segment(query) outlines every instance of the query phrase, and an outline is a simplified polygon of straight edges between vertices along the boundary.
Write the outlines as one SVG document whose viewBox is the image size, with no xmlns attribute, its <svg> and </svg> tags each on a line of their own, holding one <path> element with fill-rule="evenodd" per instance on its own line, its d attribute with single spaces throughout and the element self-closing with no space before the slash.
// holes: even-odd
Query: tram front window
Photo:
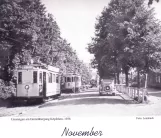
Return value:
<svg viewBox="0 0 161 138">
<path fill-rule="evenodd" d="M 22 72 L 18 72 L 18 84 L 21 84 L 22 82 Z"/>
<path fill-rule="evenodd" d="M 56 78 L 54 73 L 53 76 L 53 82 L 56 82 Z"/>
<path fill-rule="evenodd" d="M 42 83 L 42 73 L 40 73 L 39 76 L 39 82 Z"/>
<path fill-rule="evenodd" d="M 52 73 L 49 73 L 49 83 L 52 83 Z"/>
<path fill-rule="evenodd" d="M 59 77 L 60 76 L 56 75 L 56 83 L 59 83 Z"/>
<path fill-rule="evenodd" d="M 66 81 L 67 79 L 67 82 L 72 82 L 72 78 L 71 77 L 67 77 Z"/>
<path fill-rule="evenodd" d="M 33 83 L 37 83 L 37 71 L 34 71 L 33 74 Z"/>
</svg>

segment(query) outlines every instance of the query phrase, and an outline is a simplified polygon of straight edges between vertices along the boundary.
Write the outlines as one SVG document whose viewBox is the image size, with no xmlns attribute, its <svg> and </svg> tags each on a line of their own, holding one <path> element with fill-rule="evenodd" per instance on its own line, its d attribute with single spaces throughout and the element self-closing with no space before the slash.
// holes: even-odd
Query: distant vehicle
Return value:
<svg viewBox="0 0 161 138">
<path fill-rule="evenodd" d="M 64 83 L 62 87 L 62 91 L 65 92 L 79 92 L 80 91 L 81 83 L 81 76 L 79 74 L 75 74 L 71 73 L 69 74 L 65 74 L 63 78 L 64 78 Z"/>
<path fill-rule="evenodd" d="M 82 88 L 85 89 L 89 89 L 90 87 L 90 85 L 82 85 Z"/>
<path fill-rule="evenodd" d="M 115 88 L 114 85 L 114 80 L 112 79 L 102 79 L 99 86 L 99 95 L 111 95 L 115 96 L 116 94 Z"/>
<path fill-rule="evenodd" d="M 43 64 L 31 64 L 29 65 L 21 65 L 15 70 L 15 74 L 17 79 L 16 81 L 17 81 L 16 85 L 17 89 L 16 93 L 13 98 L 16 99 L 31 100 L 31 99 L 43 101 L 45 99 L 49 97 L 60 96 L 61 94 L 60 87 L 60 83 L 59 68 Z"/>
<path fill-rule="evenodd" d="M 87 90 L 88 89 L 90 88 L 90 85 L 85 85 Z"/>
<path fill-rule="evenodd" d="M 97 81 L 93 79 L 90 81 L 90 88 L 95 87 L 97 87 Z"/>
</svg>

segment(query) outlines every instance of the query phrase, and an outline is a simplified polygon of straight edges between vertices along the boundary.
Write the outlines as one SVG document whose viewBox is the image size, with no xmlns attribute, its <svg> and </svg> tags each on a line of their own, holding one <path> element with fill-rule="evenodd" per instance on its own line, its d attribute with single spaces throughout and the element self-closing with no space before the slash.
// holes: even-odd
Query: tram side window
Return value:
<svg viewBox="0 0 161 138">
<path fill-rule="evenodd" d="M 39 82 L 42 83 L 42 73 L 40 73 L 39 76 Z"/>
<path fill-rule="evenodd" d="M 67 79 L 67 82 L 71 82 L 72 80 L 72 78 L 71 77 L 67 77 L 66 81 Z"/>
<path fill-rule="evenodd" d="M 22 82 L 22 72 L 18 72 L 18 84 L 21 84 Z"/>
<path fill-rule="evenodd" d="M 75 77 L 75 81 L 77 82 L 78 81 L 78 77 Z"/>
<path fill-rule="evenodd" d="M 59 77 L 60 76 L 56 75 L 56 83 L 59 83 Z"/>
<path fill-rule="evenodd" d="M 37 83 L 37 71 L 33 71 L 33 83 Z"/>
<path fill-rule="evenodd" d="M 74 83 L 76 81 L 76 77 L 74 77 Z"/>
<path fill-rule="evenodd" d="M 55 74 L 53 74 L 53 82 L 56 82 Z"/>
</svg>

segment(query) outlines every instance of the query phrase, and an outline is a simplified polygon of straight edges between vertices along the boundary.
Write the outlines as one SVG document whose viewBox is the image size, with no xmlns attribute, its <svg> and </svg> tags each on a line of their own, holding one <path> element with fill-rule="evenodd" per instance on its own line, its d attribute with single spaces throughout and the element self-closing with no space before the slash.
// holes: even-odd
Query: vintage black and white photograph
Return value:
<svg viewBox="0 0 161 138">
<path fill-rule="evenodd" d="M 61 117 L 66 117 L 67 120 L 73 117 L 83 117 L 138 116 L 161 116 L 161 0 L 0 0 L 0 117 L 42 117 L 46 116 Z"/>
</svg>

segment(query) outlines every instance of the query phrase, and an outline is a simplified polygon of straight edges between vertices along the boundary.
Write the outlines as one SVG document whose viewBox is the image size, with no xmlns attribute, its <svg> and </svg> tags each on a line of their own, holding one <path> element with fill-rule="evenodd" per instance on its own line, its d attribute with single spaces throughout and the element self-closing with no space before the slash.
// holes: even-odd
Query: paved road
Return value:
<svg viewBox="0 0 161 138">
<path fill-rule="evenodd" d="M 152 101 L 156 101 L 155 102 L 148 104 L 135 104 L 133 101 L 129 100 L 125 100 L 120 96 L 119 95 L 115 96 L 99 96 L 98 90 L 95 88 L 93 88 L 80 93 L 74 94 L 61 94 L 63 95 L 58 98 L 60 99 L 50 101 L 46 103 L 37 105 L 24 105 L 20 107 L 9 108 L 1 107 L 0 110 L 0 116 L 10 116 L 31 117 L 42 117 L 46 116 L 65 117 L 83 117 L 111 116 L 124 116 L 129 115 L 127 116 L 152 115 L 161 115 L 161 98 L 156 98 L 152 96 Z"/>
<path fill-rule="evenodd" d="M 147 90 L 149 95 L 157 97 L 161 97 L 161 90 L 157 89 L 149 88 Z"/>
<path fill-rule="evenodd" d="M 128 115 L 133 116 L 144 115 L 161 115 L 161 99 L 157 100 L 157 102 L 152 104 L 134 104 L 134 102 L 130 100 L 126 100 L 122 99 L 120 95 L 114 96 L 99 96 L 98 91 L 97 89 L 90 89 L 86 91 L 81 93 L 75 94 L 64 94 L 56 101 L 52 101 L 39 106 L 36 110 L 32 110 L 21 115 L 19 116 L 28 116 L 37 117 L 37 116 L 41 117 L 45 116 L 66 117 L 91 117 L 104 116 L 102 117 L 111 116 L 124 116 Z"/>
</svg>

